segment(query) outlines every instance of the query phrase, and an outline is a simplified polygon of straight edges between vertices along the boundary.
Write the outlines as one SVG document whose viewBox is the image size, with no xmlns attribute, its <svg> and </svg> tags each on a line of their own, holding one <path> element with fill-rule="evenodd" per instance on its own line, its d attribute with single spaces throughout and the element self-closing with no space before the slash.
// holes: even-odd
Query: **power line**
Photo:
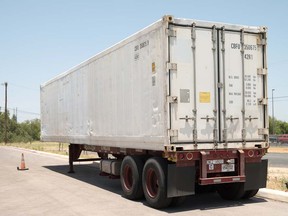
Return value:
<svg viewBox="0 0 288 216">
<path fill-rule="evenodd" d="M 40 116 L 40 114 L 38 113 L 30 112 L 28 111 L 18 110 L 18 112 L 29 114 L 34 115 Z"/>
<path fill-rule="evenodd" d="M 274 102 L 283 102 L 288 101 L 288 99 L 284 100 L 274 100 Z"/>
<path fill-rule="evenodd" d="M 269 65 L 279 64 L 280 63 L 284 63 L 288 62 L 288 59 L 281 59 L 283 60 L 273 61 L 275 62 L 270 62 Z"/>
<path fill-rule="evenodd" d="M 272 97 L 275 99 L 282 98 L 288 98 L 288 96 L 280 96 L 276 97 Z M 268 98 L 268 100 L 271 100 L 273 98 Z"/>
<path fill-rule="evenodd" d="M 36 89 L 25 86 L 15 84 L 11 83 L 9 83 L 9 85 L 19 88 L 28 89 L 26 90 L 35 91 L 39 91 L 39 89 Z"/>
<path fill-rule="evenodd" d="M 40 114 L 38 113 L 28 111 L 20 110 L 16 108 L 6 108 L 9 110 L 15 112 L 15 109 L 17 113 L 18 112 L 27 114 L 40 116 Z M 1 111 L 1 106 L 0 108 L 0 113 Z"/>
<path fill-rule="evenodd" d="M 281 98 L 288 98 L 288 96 L 277 96 L 279 97 L 274 97 L 274 99 Z"/>
</svg>

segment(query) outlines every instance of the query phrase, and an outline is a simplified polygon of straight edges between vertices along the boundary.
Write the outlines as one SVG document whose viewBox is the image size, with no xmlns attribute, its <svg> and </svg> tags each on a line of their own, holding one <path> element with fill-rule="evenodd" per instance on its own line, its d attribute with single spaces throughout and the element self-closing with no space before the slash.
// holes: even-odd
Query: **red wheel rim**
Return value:
<svg viewBox="0 0 288 216">
<path fill-rule="evenodd" d="M 124 185 L 127 191 L 128 189 L 128 191 L 131 190 L 133 183 L 133 176 L 131 167 L 128 165 L 127 164 L 124 168 Z"/>
<path fill-rule="evenodd" d="M 154 169 L 150 168 L 147 170 L 146 181 L 146 187 L 148 194 L 151 198 L 155 198 L 157 196 L 159 188 L 159 184 L 157 175 Z"/>
</svg>

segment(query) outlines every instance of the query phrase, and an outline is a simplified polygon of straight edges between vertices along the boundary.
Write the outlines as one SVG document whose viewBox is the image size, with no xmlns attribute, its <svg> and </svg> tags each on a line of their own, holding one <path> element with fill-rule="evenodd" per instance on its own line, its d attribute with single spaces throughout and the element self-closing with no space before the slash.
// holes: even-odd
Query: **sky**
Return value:
<svg viewBox="0 0 288 216">
<path fill-rule="evenodd" d="M 288 121 L 288 54 L 287 49 L 288 29 L 287 25 L 288 17 L 288 0 L 282 0 L 216 0 L 147 0 L 143 1 L 127 0 L 108 0 L 102 1 L 86 0 L 0 0 L 0 84 L 8 81 L 8 107 L 11 113 L 16 113 L 16 107 L 19 121 L 36 118 L 40 118 L 40 85 L 45 82 L 125 38 L 156 21 L 166 14 L 177 17 L 255 26 L 268 26 L 268 69 L 269 113 L 271 116 L 271 93 L 274 88 L 274 107 L 275 117 L 280 120 Z M 0 106 L 2 112 L 4 108 L 4 85 L 0 85 Z"/>
</svg>

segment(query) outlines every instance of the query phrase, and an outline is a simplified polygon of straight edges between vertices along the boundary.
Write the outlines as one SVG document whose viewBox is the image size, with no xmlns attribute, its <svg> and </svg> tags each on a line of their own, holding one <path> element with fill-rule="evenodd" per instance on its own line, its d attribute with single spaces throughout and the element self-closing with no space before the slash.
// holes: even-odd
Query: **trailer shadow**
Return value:
<svg viewBox="0 0 288 216">
<path fill-rule="evenodd" d="M 44 166 L 44 168 L 46 168 L 50 170 L 78 180 L 95 186 L 106 190 L 117 194 L 122 195 L 122 191 L 119 179 L 112 179 L 107 176 L 100 176 L 100 171 L 98 165 L 98 163 L 88 164 L 78 164 L 75 161 L 74 165 L 74 169 L 75 173 L 68 173 L 69 169 L 69 165 Z"/>
<path fill-rule="evenodd" d="M 107 176 L 100 176 L 100 171 L 97 163 L 89 164 L 79 164 L 75 163 L 74 167 L 75 173 L 68 173 L 69 167 L 68 165 L 45 166 L 43 167 L 50 170 L 78 180 L 95 186 L 108 191 L 122 196 L 122 191 L 120 181 L 119 179 L 112 179 Z M 216 192 L 209 193 L 203 193 L 194 195 L 188 197 L 184 204 L 179 206 L 175 206 L 169 207 L 165 209 L 157 210 L 158 211 L 169 213 L 176 213 L 196 210 L 207 211 L 215 209 L 228 208 L 243 206 L 256 203 L 267 202 L 266 200 L 261 198 L 255 197 L 251 199 L 247 200 L 233 201 L 222 200 Z M 142 202 L 146 207 L 148 203 L 144 200 L 134 201 L 126 200 L 132 202 Z"/>
</svg>

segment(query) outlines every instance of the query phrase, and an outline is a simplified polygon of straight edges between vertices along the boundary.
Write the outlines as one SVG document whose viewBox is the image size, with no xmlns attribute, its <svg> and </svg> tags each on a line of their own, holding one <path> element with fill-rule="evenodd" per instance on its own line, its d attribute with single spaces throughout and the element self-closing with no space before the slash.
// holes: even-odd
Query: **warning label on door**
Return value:
<svg viewBox="0 0 288 216">
<path fill-rule="evenodd" d="M 200 91 L 199 96 L 200 103 L 210 103 L 210 92 L 201 92 Z"/>
</svg>

